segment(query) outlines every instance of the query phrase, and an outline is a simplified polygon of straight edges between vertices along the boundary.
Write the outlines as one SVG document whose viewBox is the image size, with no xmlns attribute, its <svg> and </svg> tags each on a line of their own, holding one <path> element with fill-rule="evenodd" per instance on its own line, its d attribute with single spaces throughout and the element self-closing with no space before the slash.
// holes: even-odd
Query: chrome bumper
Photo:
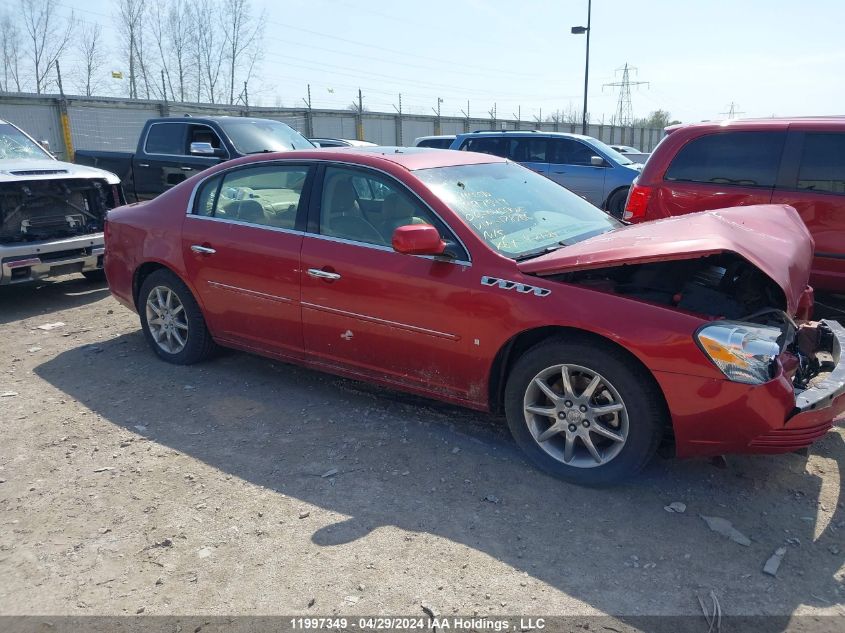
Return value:
<svg viewBox="0 0 845 633">
<path fill-rule="evenodd" d="M 34 242 L 0 245 L 0 285 L 4 285 L 27 282 L 53 276 L 99 270 L 103 267 L 104 244 L 103 233 L 52 241 Z"/>
</svg>

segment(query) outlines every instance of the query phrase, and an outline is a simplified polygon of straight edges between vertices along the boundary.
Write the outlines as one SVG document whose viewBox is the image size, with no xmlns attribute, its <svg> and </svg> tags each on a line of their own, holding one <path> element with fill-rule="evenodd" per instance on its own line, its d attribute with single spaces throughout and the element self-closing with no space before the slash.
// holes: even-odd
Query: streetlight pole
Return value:
<svg viewBox="0 0 845 633">
<path fill-rule="evenodd" d="M 571 34 L 586 34 L 586 56 L 585 65 L 584 88 L 583 112 L 582 123 L 582 134 L 587 135 L 587 113 L 588 91 L 589 61 L 590 31 L 591 33 L 591 0 L 588 0 L 588 15 L 587 26 L 576 26 L 571 28 Z"/>
</svg>

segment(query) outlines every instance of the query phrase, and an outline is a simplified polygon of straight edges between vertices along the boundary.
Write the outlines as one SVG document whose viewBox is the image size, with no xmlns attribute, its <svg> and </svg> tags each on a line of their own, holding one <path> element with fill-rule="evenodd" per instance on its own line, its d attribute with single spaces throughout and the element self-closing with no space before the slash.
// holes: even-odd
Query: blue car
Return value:
<svg viewBox="0 0 845 633">
<path fill-rule="evenodd" d="M 457 136 L 449 149 L 487 153 L 510 159 L 551 179 L 616 217 L 621 219 L 630 184 L 642 169 L 642 165 L 634 162 L 595 138 L 576 134 L 534 131 L 478 131 Z"/>
</svg>

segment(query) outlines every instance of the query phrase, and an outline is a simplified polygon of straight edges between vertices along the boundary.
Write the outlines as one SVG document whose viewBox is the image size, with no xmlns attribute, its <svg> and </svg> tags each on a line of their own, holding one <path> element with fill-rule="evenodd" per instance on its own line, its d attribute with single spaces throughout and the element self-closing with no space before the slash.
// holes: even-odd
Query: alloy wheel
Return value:
<svg viewBox="0 0 845 633">
<path fill-rule="evenodd" d="M 165 286 L 156 286 L 149 292 L 146 303 L 146 319 L 151 334 L 155 342 L 161 349 L 170 354 L 177 354 L 183 350 L 187 342 L 189 326 L 184 306 L 176 293 L 171 289 Z"/>
<path fill-rule="evenodd" d="M 537 374 L 526 388 L 523 405 L 525 420 L 532 437 L 542 450 L 565 465 L 580 468 L 590 468 L 606 464 L 619 455 L 627 440 L 629 425 L 627 409 L 620 395 L 607 378 L 586 367 L 562 364 L 548 367 Z"/>
</svg>

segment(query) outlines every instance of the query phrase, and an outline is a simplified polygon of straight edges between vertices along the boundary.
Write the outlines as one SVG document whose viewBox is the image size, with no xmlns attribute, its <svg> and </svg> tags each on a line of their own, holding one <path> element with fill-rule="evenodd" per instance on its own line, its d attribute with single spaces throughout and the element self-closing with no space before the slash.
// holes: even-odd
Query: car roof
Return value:
<svg viewBox="0 0 845 633">
<path fill-rule="evenodd" d="M 592 141 L 597 139 L 591 136 L 572 133 L 534 130 L 478 130 L 476 131 L 460 134 L 461 137 L 490 137 L 514 135 L 520 135 L 555 138 L 572 138 Z"/>
<path fill-rule="evenodd" d="M 308 149 L 252 155 L 224 163 L 229 165 L 253 162 L 258 155 L 264 160 L 295 158 L 344 162 L 352 162 L 367 166 L 378 167 L 388 163 L 399 166 L 410 171 L 442 167 L 491 163 L 506 163 L 506 159 L 489 154 L 428 148 L 385 146 L 375 146 L 371 147 L 345 147 Z"/>
<path fill-rule="evenodd" d="M 790 124 L 795 123 L 829 124 L 833 126 L 845 126 L 845 115 L 827 115 L 823 116 L 772 117 L 768 118 L 751 118 L 705 121 L 672 125 L 665 128 L 666 133 L 682 129 L 731 128 L 755 128 L 764 129 L 768 127 L 782 128 Z"/>
</svg>

